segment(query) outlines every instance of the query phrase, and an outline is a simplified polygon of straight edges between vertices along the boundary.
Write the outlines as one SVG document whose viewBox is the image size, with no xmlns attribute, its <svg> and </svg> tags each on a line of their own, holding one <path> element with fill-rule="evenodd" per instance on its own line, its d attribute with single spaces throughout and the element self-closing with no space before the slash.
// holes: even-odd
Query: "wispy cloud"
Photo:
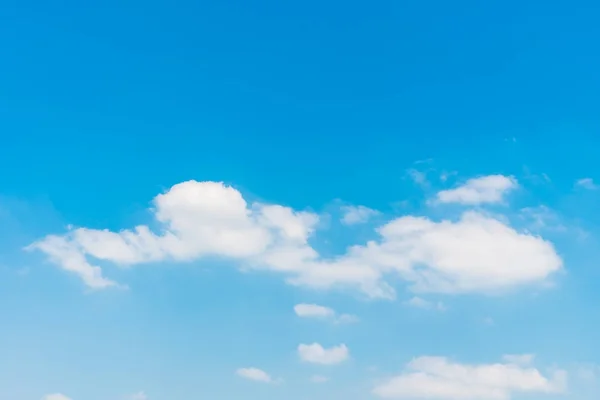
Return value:
<svg viewBox="0 0 600 400">
<path fill-rule="evenodd" d="M 429 187 L 430 184 L 428 180 L 426 172 L 420 171 L 416 169 L 410 169 L 406 171 L 408 175 L 415 184 L 424 188 Z"/>
<path fill-rule="evenodd" d="M 420 297 L 415 296 L 405 302 L 405 304 L 412 307 L 421 309 L 430 310 L 444 311 L 448 308 L 441 302 L 434 302 L 428 301 Z"/>
<path fill-rule="evenodd" d="M 380 212 L 376 210 L 363 206 L 346 206 L 342 207 L 343 216 L 342 217 L 341 222 L 346 225 L 352 225 L 364 223 L 368 222 L 371 218 L 376 216 L 380 214 Z"/>
<path fill-rule="evenodd" d="M 578 180 L 577 180 L 575 184 L 576 186 L 589 190 L 597 190 L 600 186 L 596 184 L 592 178 L 582 178 Z"/>
</svg>

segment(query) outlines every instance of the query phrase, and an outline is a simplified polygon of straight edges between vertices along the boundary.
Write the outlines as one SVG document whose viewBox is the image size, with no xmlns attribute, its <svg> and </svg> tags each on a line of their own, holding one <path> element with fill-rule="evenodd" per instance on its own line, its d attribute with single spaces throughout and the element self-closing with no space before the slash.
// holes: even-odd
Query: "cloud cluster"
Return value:
<svg viewBox="0 0 600 400">
<path fill-rule="evenodd" d="M 316 214 L 283 206 L 258 203 L 248 204 L 239 191 L 222 183 L 189 181 L 172 186 L 167 192 L 155 196 L 153 213 L 161 228 L 155 232 L 145 225 L 117 232 L 86 228 L 73 229 L 62 235 L 49 235 L 27 247 L 42 251 L 58 266 L 79 276 L 90 287 L 99 289 L 117 285 L 105 276 L 95 261 L 109 262 L 119 266 L 168 261 L 172 262 L 197 260 L 205 256 L 219 256 L 234 260 L 246 269 L 266 269 L 284 274 L 288 283 L 316 288 L 347 287 L 356 288 L 370 297 L 394 298 L 395 292 L 385 279 L 386 274 L 395 274 L 410 283 L 412 290 L 443 293 L 487 292 L 543 281 L 562 267 L 562 261 L 551 244 L 540 237 L 516 230 L 504 222 L 476 211 L 466 211 L 460 219 L 435 221 L 425 217 L 405 216 L 394 219 L 376 229 L 378 238 L 361 245 L 350 246 L 345 253 L 333 258 L 324 258 L 308 243 L 320 218 Z M 473 195 L 466 189 L 458 194 L 441 196 L 447 200 L 453 198 L 474 201 Z M 484 190 L 483 197 L 489 200 L 496 198 Z M 479 183 L 466 185 L 480 188 Z"/>
<path fill-rule="evenodd" d="M 538 369 L 513 362 L 473 365 L 454 363 L 443 357 L 420 357 L 411 361 L 406 367 L 406 371 L 374 388 L 373 393 L 382 398 L 397 399 L 462 400 L 510 400 L 513 394 L 549 394 L 562 392 L 566 385 L 566 371 L 557 370 L 551 377 L 545 377 Z M 520 361 L 530 361 L 528 356 L 524 356 Z"/>
<path fill-rule="evenodd" d="M 71 400 L 70 398 L 62 394 L 58 393 L 54 394 L 50 394 L 43 397 L 42 400 Z"/>
</svg>

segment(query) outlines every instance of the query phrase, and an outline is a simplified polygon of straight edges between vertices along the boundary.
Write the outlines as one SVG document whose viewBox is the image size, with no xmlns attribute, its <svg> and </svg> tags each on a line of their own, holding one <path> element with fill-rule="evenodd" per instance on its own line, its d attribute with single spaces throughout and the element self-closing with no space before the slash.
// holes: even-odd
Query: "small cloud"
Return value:
<svg viewBox="0 0 600 400">
<path fill-rule="evenodd" d="M 343 216 L 342 217 L 341 222 L 346 225 L 352 225 L 364 223 L 368 222 L 369 219 L 380 214 L 380 212 L 376 210 L 363 206 L 359 205 L 360 206 L 346 206 L 342 207 Z"/>
<path fill-rule="evenodd" d="M 252 367 L 250 368 L 241 368 L 236 371 L 236 374 L 241 377 L 249 380 L 266 383 L 274 382 L 269 374 L 262 370 L 257 368 Z"/>
<path fill-rule="evenodd" d="M 407 172 L 408 175 L 412 180 L 415 183 L 419 186 L 424 187 L 428 187 L 429 185 L 429 181 L 428 181 L 426 173 L 415 169 L 409 169 Z"/>
<path fill-rule="evenodd" d="M 328 307 L 322 306 L 315 304 L 306 304 L 298 304 L 293 308 L 297 316 L 305 318 L 327 318 L 335 316 L 335 311 Z"/>
<path fill-rule="evenodd" d="M 339 324 L 352 323 L 358 322 L 360 320 L 357 316 L 349 314 L 342 314 L 338 316 L 334 310 L 328 307 L 323 306 L 315 304 L 297 304 L 294 308 L 296 315 L 302 318 L 306 318 L 327 319 Z"/>
<path fill-rule="evenodd" d="M 599 188 L 600 186 L 596 184 L 592 178 L 583 178 L 578 180 L 577 180 L 575 185 L 579 187 L 581 187 L 588 190 L 595 190 Z"/>
<path fill-rule="evenodd" d="M 404 303 L 412 307 L 421 309 L 432 310 L 444 311 L 448 308 L 441 302 L 435 303 L 415 296 L 409 300 Z"/>
<path fill-rule="evenodd" d="M 504 196 L 509 192 L 519 187 L 517 180 L 513 177 L 501 175 L 490 175 L 477 178 L 470 179 L 462 185 L 454 189 L 445 190 L 438 192 L 436 199 L 437 203 L 456 203 L 466 205 L 477 205 L 487 203 L 491 204 L 500 203 L 504 200 Z"/>
<path fill-rule="evenodd" d="M 131 395 L 128 399 L 131 400 L 148 400 L 148 398 L 146 394 L 142 391 L 136 393 Z"/>
<path fill-rule="evenodd" d="M 315 375 L 310 378 L 311 382 L 316 383 L 325 383 L 329 381 L 329 378 L 324 376 L 319 375 Z"/>
<path fill-rule="evenodd" d="M 449 172 L 447 171 L 443 171 L 440 175 L 440 181 L 445 182 L 452 176 L 459 174 L 455 171 L 451 171 Z"/>
<path fill-rule="evenodd" d="M 325 365 L 331 365 L 338 364 L 345 361 L 349 358 L 349 350 L 345 344 L 332 347 L 328 349 L 317 343 L 311 344 L 300 344 L 297 348 L 300 359 L 306 362 Z"/>
<path fill-rule="evenodd" d="M 490 317 L 487 317 L 483 319 L 483 323 L 488 326 L 492 326 L 496 324 L 495 323 L 494 319 Z"/>
<path fill-rule="evenodd" d="M 70 398 L 65 395 L 58 393 L 54 394 L 50 394 L 43 397 L 42 400 L 71 400 Z"/>
</svg>

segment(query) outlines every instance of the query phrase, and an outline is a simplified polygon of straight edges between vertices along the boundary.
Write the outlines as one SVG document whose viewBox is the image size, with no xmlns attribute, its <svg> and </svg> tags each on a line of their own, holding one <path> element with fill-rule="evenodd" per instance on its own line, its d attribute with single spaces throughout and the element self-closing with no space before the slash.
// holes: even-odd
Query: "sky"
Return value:
<svg viewBox="0 0 600 400">
<path fill-rule="evenodd" d="M 590 1 L 429 1 L 331 2 L 106 0 L 102 2 L 6 0 L 0 18 L 0 399 L 13 400 L 369 400 L 596 400 L 600 394 L 600 313 L 600 242 L 600 113 L 599 3 Z"/>
</svg>

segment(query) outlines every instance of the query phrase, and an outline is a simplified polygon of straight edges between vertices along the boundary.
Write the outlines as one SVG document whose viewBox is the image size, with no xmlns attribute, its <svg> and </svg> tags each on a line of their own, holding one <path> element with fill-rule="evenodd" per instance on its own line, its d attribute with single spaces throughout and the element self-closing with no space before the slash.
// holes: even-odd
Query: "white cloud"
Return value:
<svg viewBox="0 0 600 400">
<path fill-rule="evenodd" d="M 549 394 L 562 392 L 566 387 L 566 372 L 561 370 L 555 371 L 552 377 L 548 378 L 541 374 L 537 369 L 509 363 L 503 363 L 472 365 L 455 363 L 441 357 L 420 357 L 411 361 L 407 366 L 405 372 L 389 380 L 374 388 L 373 393 L 383 398 L 398 399 L 464 400 L 509 400 L 515 393 L 526 393 Z"/>
<path fill-rule="evenodd" d="M 161 226 L 156 234 L 147 225 L 117 232 L 85 228 L 72 229 L 62 236 L 50 235 L 32 244 L 27 248 L 42 250 L 58 266 L 79 276 L 90 287 L 99 289 L 117 285 L 113 281 L 104 277 L 103 272 L 92 260 L 97 260 L 124 266 L 153 262 L 181 262 L 199 259 L 205 256 L 220 256 L 235 261 L 241 268 L 271 270 L 285 275 L 287 283 L 321 289 L 340 287 L 354 287 L 372 298 L 393 298 L 396 292 L 385 280 L 386 275 L 394 274 L 411 284 L 412 290 L 441 293 L 490 292 L 525 284 L 542 282 L 562 267 L 562 261 L 550 243 L 537 236 L 517 231 L 504 222 L 477 212 L 467 212 L 457 221 L 443 220 L 437 222 L 424 217 L 404 216 L 393 220 L 376 229 L 378 239 L 348 248 L 345 253 L 331 258 L 323 258 L 308 242 L 319 219 L 314 213 L 297 211 L 279 205 L 247 204 L 239 191 L 222 183 L 189 181 L 174 186 L 154 199 L 154 216 Z"/>
<path fill-rule="evenodd" d="M 404 217 L 392 221 L 377 230 L 383 238 L 378 242 L 373 241 L 364 246 L 358 246 L 351 249 L 350 254 L 355 262 L 361 262 L 379 266 L 378 271 L 396 271 L 406 280 L 413 283 L 413 290 L 425 292 L 451 293 L 478 292 L 488 293 L 523 284 L 543 281 L 552 273 L 560 269 L 563 263 L 551 244 L 536 236 L 518 232 L 500 221 L 476 212 L 466 212 L 458 222 L 446 221 L 434 222 L 426 218 Z"/>
<path fill-rule="evenodd" d="M 237 375 L 243 378 L 251 380 L 265 383 L 269 383 L 274 382 L 269 374 L 262 370 L 257 368 L 241 368 L 236 371 Z"/>
<path fill-rule="evenodd" d="M 315 375 L 311 377 L 311 382 L 316 383 L 325 383 L 329 381 L 329 378 L 324 376 L 319 375 Z"/>
<path fill-rule="evenodd" d="M 79 247 L 77 242 L 67 237 L 49 235 L 41 241 L 34 243 L 29 249 L 35 248 L 45 253 L 52 262 L 59 265 L 65 270 L 76 274 L 82 279 L 85 284 L 91 288 L 97 289 L 101 289 L 118 285 L 114 281 L 104 278 L 100 267 L 91 265 L 87 260 L 85 254 Z"/>
<path fill-rule="evenodd" d="M 347 225 L 351 225 L 363 223 L 367 222 L 371 218 L 380 214 L 378 211 L 369 208 L 364 206 L 342 206 L 343 215 L 341 220 L 343 224 Z"/>
<path fill-rule="evenodd" d="M 139 226 L 133 229 L 117 232 L 84 228 L 75 229 L 62 236 L 51 235 L 31 245 L 28 249 L 38 249 L 46 253 L 51 260 L 67 270 L 78 274 L 88 286 L 101 289 L 116 284 L 103 277 L 100 268 L 91 264 L 86 256 L 124 266 L 142 263 L 170 260 L 175 261 L 186 261 L 209 255 L 223 256 L 241 260 L 247 260 L 265 253 L 269 248 L 293 249 L 303 246 L 318 221 L 317 215 L 306 212 L 295 212 L 289 208 L 276 205 L 255 204 L 249 208 L 239 191 L 222 183 L 189 181 L 172 186 L 170 190 L 154 198 L 154 216 L 163 226 L 161 234 L 154 234 L 148 226 Z"/>
<path fill-rule="evenodd" d="M 340 363 L 348 359 L 349 355 L 349 351 L 346 345 L 344 344 L 332 347 L 328 349 L 317 343 L 311 344 L 300 344 L 298 347 L 298 354 L 303 361 L 316 364 L 331 365 Z"/>
<path fill-rule="evenodd" d="M 336 312 L 332 309 L 328 307 L 322 306 L 315 304 L 297 304 L 294 308 L 296 315 L 303 318 L 311 318 L 326 319 L 331 320 L 337 323 L 351 323 L 358 322 L 358 317 L 348 314 L 344 314 L 337 316 Z"/>
<path fill-rule="evenodd" d="M 406 304 L 412 307 L 424 309 L 428 310 L 432 310 L 445 311 L 447 307 L 441 302 L 435 303 L 424 299 L 420 297 L 415 296 L 408 300 Z"/>
<path fill-rule="evenodd" d="M 314 304 L 298 304 L 293 308 L 297 316 L 307 318 L 329 318 L 335 316 L 335 311 L 330 308 Z"/>
<path fill-rule="evenodd" d="M 576 181 L 576 186 L 582 187 L 582 188 L 590 190 L 595 190 L 599 188 L 600 186 L 596 184 L 592 178 L 583 178 Z"/>
<path fill-rule="evenodd" d="M 515 178 L 501 175 L 491 175 L 482 177 L 470 179 L 464 184 L 454 189 L 440 191 L 437 195 L 437 202 L 442 203 L 458 203 L 466 205 L 477 205 L 485 203 L 501 203 L 508 192 L 517 188 L 519 184 Z"/>
<path fill-rule="evenodd" d="M 58 393 L 54 394 L 50 394 L 43 397 L 42 400 L 71 400 L 70 398 L 62 394 Z"/>
</svg>

